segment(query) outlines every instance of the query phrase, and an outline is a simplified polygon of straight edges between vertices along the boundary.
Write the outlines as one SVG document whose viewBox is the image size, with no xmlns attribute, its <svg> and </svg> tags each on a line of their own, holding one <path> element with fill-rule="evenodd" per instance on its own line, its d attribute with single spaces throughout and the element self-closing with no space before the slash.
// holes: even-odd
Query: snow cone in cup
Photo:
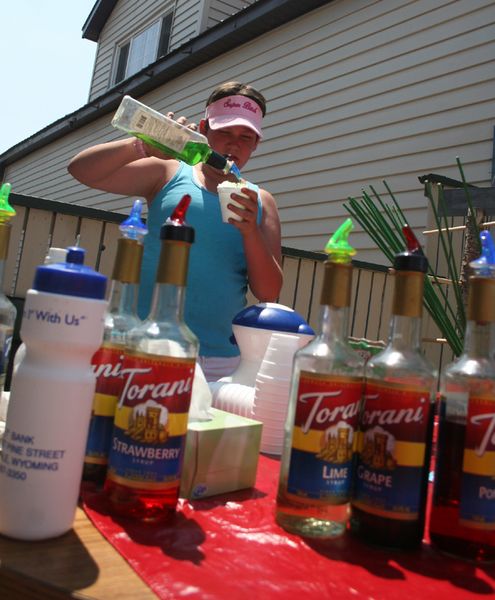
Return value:
<svg viewBox="0 0 495 600">
<path fill-rule="evenodd" d="M 227 223 L 230 217 L 231 218 L 240 222 L 243 218 L 236 214 L 227 207 L 231 204 L 242 209 L 242 205 L 231 198 L 231 194 L 235 193 L 247 198 L 247 196 L 240 191 L 243 187 L 247 187 L 247 182 L 236 182 L 224 181 L 217 186 L 217 191 L 219 196 L 222 218 L 223 222 Z"/>
</svg>

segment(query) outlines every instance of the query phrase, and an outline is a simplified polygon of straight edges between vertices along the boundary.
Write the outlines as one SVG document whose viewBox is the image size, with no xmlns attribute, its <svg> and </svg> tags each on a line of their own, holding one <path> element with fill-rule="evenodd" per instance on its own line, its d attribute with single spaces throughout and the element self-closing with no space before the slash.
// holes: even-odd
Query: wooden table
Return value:
<svg viewBox="0 0 495 600">
<path fill-rule="evenodd" d="M 114 548 L 109 544 L 88 519 L 83 510 L 78 507 L 73 530 L 58 538 L 39 542 L 20 542 L 0 536 L 0 599 L 5 600 L 32 600 L 72 598 L 85 598 L 123 600 L 141 600 L 156 599 L 156 596 Z"/>
</svg>

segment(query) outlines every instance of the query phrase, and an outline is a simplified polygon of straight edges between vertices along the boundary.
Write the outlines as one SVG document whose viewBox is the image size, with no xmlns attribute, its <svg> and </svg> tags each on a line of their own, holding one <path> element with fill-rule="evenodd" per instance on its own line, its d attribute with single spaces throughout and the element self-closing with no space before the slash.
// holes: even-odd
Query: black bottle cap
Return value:
<svg viewBox="0 0 495 600">
<path fill-rule="evenodd" d="M 426 273 L 428 269 L 428 261 L 421 248 L 421 247 L 412 230 L 407 224 L 402 229 L 404 235 L 406 239 L 407 249 L 403 252 L 396 254 L 394 260 L 394 269 L 400 271 L 414 271 Z"/>
<path fill-rule="evenodd" d="M 224 170 L 227 163 L 227 159 L 225 157 L 214 151 L 212 151 L 212 152 L 208 158 L 207 157 L 206 163 L 211 166 L 220 170 Z"/>
<path fill-rule="evenodd" d="M 174 210 L 170 218 L 167 219 L 160 229 L 160 240 L 167 240 L 178 241 L 191 244 L 194 242 L 195 234 L 194 228 L 188 225 L 185 220 L 185 216 L 191 200 L 191 196 L 187 194 L 182 197 L 182 198 Z"/>
</svg>

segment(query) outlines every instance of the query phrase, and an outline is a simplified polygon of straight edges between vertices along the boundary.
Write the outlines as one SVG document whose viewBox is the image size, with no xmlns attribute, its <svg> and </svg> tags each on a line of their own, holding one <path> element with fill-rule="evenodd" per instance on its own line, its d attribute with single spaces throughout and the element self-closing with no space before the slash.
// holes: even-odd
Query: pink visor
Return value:
<svg viewBox="0 0 495 600">
<path fill-rule="evenodd" d="M 205 116 L 209 123 L 209 126 L 213 129 L 218 129 L 231 126 L 242 125 L 247 127 L 254 131 L 261 140 L 262 136 L 261 129 L 262 111 L 258 104 L 245 96 L 237 95 L 222 98 L 207 106 Z"/>
</svg>

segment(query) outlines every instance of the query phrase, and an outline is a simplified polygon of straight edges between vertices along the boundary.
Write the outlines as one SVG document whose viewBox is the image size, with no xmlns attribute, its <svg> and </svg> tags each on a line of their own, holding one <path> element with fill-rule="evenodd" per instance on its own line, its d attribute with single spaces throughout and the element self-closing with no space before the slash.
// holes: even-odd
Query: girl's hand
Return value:
<svg viewBox="0 0 495 600">
<path fill-rule="evenodd" d="M 228 208 L 241 217 L 240 221 L 230 218 L 229 218 L 228 222 L 237 227 L 243 236 L 248 234 L 257 228 L 258 202 L 258 195 L 257 191 L 245 187 L 240 190 L 244 196 L 234 193 L 231 194 L 231 198 L 243 206 L 240 208 L 232 204 L 228 204 Z"/>
</svg>

